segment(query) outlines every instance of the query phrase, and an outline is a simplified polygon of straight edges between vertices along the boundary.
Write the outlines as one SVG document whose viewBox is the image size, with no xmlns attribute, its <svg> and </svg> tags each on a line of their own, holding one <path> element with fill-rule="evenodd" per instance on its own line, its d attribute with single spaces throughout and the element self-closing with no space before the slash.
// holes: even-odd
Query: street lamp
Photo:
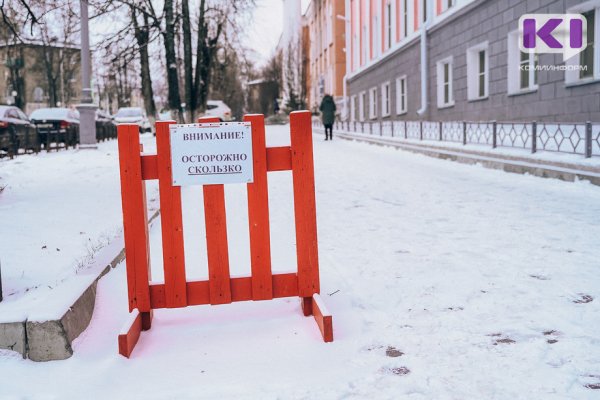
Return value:
<svg viewBox="0 0 600 400">
<path fill-rule="evenodd" d="M 91 58 L 89 42 L 88 0 L 80 0 L 81 24 L 81 57 L 82 79 L 82 89 L 80 103 L 77 107 L 80 114 L 80 148 L 97 149 L 96 138 L 96 127 L 95 123 L 97 106 L 93 104 L 91 84 Z"/>
</svg>

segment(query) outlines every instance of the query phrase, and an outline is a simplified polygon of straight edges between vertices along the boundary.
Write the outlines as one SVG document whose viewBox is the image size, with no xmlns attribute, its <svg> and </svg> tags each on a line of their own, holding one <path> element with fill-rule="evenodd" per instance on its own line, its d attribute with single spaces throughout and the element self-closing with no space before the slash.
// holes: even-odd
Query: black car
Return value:
<svg viewBox="0 0 600 400">
<path fill-rule="evenodd" d="M 18 108 L 13 106 L 0 106 L 0 150 L 4 153 L 8 153 L 11 157 L 19 152 L 19 149 L 30 150 L 37 152 L 40 150 L 40 143 L 36 131 L 35 125 L 31 123 L 26 114 Z"/>
<path fill-rule="evenodd" d="M 37 131 L 41 142 L 44 143 L 45 148 L 48 152 L 51 148 L 58 149 L 62 144 L 66 149 L 70 146 L 74 147 L 79 141 L 79 114 L 76 110 L 72 110 L 67 108 L 42 108 L 32 112 L 30 116 L 31 121 L 36 125 Z"/>
<path fill-rule="evenodd" d="M 96 138 L 98 142 L 109 139 L 116 138 L 116 126 L 111 116 L 107 113 L 100 109 L 96 111 Z"/>
</svg>

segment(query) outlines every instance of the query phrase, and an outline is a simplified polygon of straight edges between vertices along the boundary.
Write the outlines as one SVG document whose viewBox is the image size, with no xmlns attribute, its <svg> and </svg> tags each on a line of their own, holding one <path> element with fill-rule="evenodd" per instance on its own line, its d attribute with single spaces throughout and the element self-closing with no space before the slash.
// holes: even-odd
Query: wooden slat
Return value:
<svg viewBox="0 0 600 400">
<path fill-rule="evenodd" d="M 142 169 L 142 180 L 151 180 L 158 179 L 158 170 L 157 155 L 141 155 Z"/>
<path fill-rule="evenodd" d="M 169 125 L 174 124 L 174 121 L 158 121 L 156 125 L 157 156 L 160 202 L 163 254 L 163 265 L 164 269 L 166 305 L 170 308 L 183 307 L 187 305 L 185 266 L 181 195 L 181 188 L 172 185 L 171 157 Z"/>
<path fill-rule="evenodd" d="M 309 111 L 295 111 L 290 114 L 293 183 L 297 257 L 298 267 L 298 288 L 300 297 L 309 297 L 320 291 L 316 216 L 315 189 L 312 140 L 311 115 Z"/>
<path fill-rule="evenodd" d="M 140 152 L 139 129 L 138 125 L 118 125 L 118 141 L 124 233 L 129 306 L 130 311 L 136 308 L 143 312 L 150 311 L 150 295 L 149 290 L 150 268 L 146 198 L 145 184 L 142 179 Z"/>
<path fill-rule="evenodd" d="M 138 310 L 134 309 L 131 313 L 128 320 L 125 324 L 120 333 L 118 337 L 118 343 L 119 353 L 125 357 L 129 358 L 133 350 L 139 339 L 142 328 L 142 317 Z"/>
<path fill-rule="evenodd" d="M 274 171 L 280 171 L 291 170 L 291 146 L 286 146 L 284 147 L 272 147 L 266 149 L 267 161 L 267 169 L 269 172 Z"/>
<path fill-rule="evenodd" d="M 333 333 L 332 316 L 326 307 L 322 299 L 319 294 L 314 294 L 312 298 L 313 299 L 312 308 L 313 314 L 316 321 L 322 334 L 323 340 L 326 342 L 333 342 Z"/>
<path fill-rule="evenodd" d="M 267 300 L 273 298 L 270 239 L 267 172 L 267 162 L 264 118 L 263 114 L 245 115 L 244 121 L 250 122 L 252 127 L 253 181 L 247 185 L 250 244 L 250 251 L 252 278 L 252 300 Z"/>
<path fill-rule="evenodd" d="M 273 281 L 273 297 L 278 298 L 298 296 L 297 274 L 293 273 L 286 273 L 272 275 Z M 202 305 L 211 304 L 209 281 L 192 281 L 187 283 L 188 305 Z M 248 276 L 231 278 L 231 286 L 232 302 L 247 301 L 252 300 L 252 278 Z M 153 309 L 166 308 L 164 284 L 151 284 L 150 289 L 151 301 Z"/>
<path fill-rule="evenodd" d="M 222 304 L 231 303 L 231 292 L 226 221 L 225 198 L 223 185 L 204 185 L 203 188 L 208 264 L 210 293 L 210 298 L 211 304 Z M 209 122 L 219 122 L 219 119 L 214 117 L 206 117 L 198 119 L 198 123 Z"/>
</svg>

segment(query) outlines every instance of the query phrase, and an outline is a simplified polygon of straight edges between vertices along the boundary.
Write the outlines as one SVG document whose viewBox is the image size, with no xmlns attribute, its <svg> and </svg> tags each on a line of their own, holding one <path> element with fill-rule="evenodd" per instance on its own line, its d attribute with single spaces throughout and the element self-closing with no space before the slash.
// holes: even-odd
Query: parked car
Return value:
<svg viewBox="0 0 600 400">
<path fill-rule="evenodd" d="M 13 106 L 0 106 L 0 150 L 7 153 L 11 156 L 18 154 L 19 149 L 32 150 L 39 153 L 40 147 L 40 143 L 35 127 L 24 112 L 18 108 Z"/>
<path fill-rule="evenodd" d="M 205 116 L 212 116 L 219 117 L 222 122 L 227 122 L 232 121 L 232 115 L 231 110 L 223 101 L 219 100 L 208 100 L 207 103 Z"/>
<path fill-rule="evenodd" d="M 80 123 L 78 111 L 66 108 L 42 108 L 32 112 L 30 116 L 31 122 L 35 124 L 40 142 L 44 144 L 45 149 L 48 151 L 53 148 L 58 150 L 61 144 L 66 148 L 70 146 L 75 147 L 79 140 L 79 127 Z"/>
<path fill-rule="evenodd" d="M 120 108 L 114 116 L 114 122 L 117 124 L 137 124 L 139 127 L 140 133 L 147 132 L 151 132 L 152 128 L 151 124 L 142 108 L 136 107 L 124 107 Z"/>
<path fill-rule="evenodd" d="M 116 126 L 114 122 L 112 117 L 106 112 L 100 109 L 96 110 L 96 137 L 97 141 L 102 141 L 114 138 L 116 138 Z"/>
</svg>

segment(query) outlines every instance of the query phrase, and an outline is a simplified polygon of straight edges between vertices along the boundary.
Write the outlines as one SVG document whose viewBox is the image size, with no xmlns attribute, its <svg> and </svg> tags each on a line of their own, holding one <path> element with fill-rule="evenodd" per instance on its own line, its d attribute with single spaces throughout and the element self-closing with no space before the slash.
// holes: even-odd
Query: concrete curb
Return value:
<svg viewBox="0 0 600 400">
<path fill-rule="evenodd" d="M 110 261 L 94 275 L 92 280 L 76 298 L 70 306 L 56 310 L 56 315 L 60 315 L 60 318 L 47 319 L 31 316 L 24 321 L 0 323 L 0 349 L 6 349 L 18 352 L 25 358 L 29 358 L 33 361 L 46 361 L 67 359 L 73 355 L 72 343 L 88 326 L 91 320 L 95 306 L 96 292 L 98 281 L 112 269 L 125 259 L 125 250 L 122 246 L 116 256 L 110 256 Z M 160 214 L 160 210 L 156 210 L 149 220 L 149 224 Z M 109 245 L 108 251 L 112 250 Z"/>
<path fill-rule="evenodd" d="M 343 139 L 393 147 L 436 158 L 444 159 L 469 164 L 479 164 L 487 168 L 502 170 L 506 172 L 523 174 L 527 173 L 538 177 L 559 179 L 565 181 L 586 180 L 595 185 L 600 186 L 600 173 L 595 168 L 587 166 L 581 166 L 574 164 L 529 159 L 524 157 L 499 155 L 493 155 L 476 151 L 433 146 L 425 144 L 417 144 L 401 142 L 378 137 L 369 137 L 340 132 L 336 132 L 336 136 Z"/>
</svg>

